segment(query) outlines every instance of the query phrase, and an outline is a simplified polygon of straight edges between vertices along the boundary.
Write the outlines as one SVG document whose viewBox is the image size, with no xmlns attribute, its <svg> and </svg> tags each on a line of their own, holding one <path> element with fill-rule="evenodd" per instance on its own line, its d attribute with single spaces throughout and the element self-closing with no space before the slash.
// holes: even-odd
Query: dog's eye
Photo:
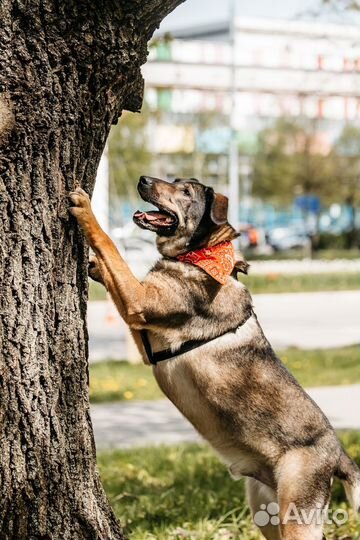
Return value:
<svg viewBox="0 0 360 540">
<path fill-rule="evenodd" d="M 191 195 L 190 191 L 188 190 L 190 189 L 185 188 L 183 191 L 184 195 L 188 197 L 192 196 Z"/>
</svg>

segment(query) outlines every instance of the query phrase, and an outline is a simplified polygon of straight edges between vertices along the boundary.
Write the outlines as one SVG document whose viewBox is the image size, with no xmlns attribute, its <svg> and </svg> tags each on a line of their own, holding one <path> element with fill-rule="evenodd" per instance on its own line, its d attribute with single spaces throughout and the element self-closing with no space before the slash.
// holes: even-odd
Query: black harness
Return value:
<svg viewBox="0 0 360 540">
<path fill-rule="evenodd" d="M 183 343 L 177 350 L 173 351 L 169 348 L 157 352 L 153 352 L 149 339 L 147 330 L 141 330 L 140 332 L 143 345 L 149 361 L 152 365 L 156 365 L 159 362 L 171 359 L 179 356 L 197 348 L 229 333 L 234 333 L 248 321 L 254 313 L 252 308 L 251 308 L 243 321 L 235 328 L 228 330 L 222 334 L 213 337 L 209 339 L 199 340 L 190 340 Z"/>
</svg>

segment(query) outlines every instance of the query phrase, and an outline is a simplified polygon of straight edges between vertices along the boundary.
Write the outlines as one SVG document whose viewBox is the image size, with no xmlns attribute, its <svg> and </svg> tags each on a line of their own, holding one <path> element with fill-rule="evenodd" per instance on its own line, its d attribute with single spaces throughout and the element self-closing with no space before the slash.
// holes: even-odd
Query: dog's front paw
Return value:
<svg viewBox="0 0 360 540">
<path fill-rule="evenodd" d="M 78 187 L 75 191 L 69 193 L 68 197 L 70 201 L 74 206 L 69 209 L 70 213 L 74 214 L 72 215 L 77 215 L 76 210 L 74 213 L 74 210 L 79 209 L 87 210 L 91 209 L 90 199 L 88 195 L 82 188 Z"/>
<path fill-rule="evenodd" d="M 90 199 L 88 195 L 82 188 L 78 187 L 75 191 L 69 193 L 68 197 L 73 206 L 70 206 L 69 211 L 77 220 L 81 226 L 85 231 L 91 226 L 92 221 L 94 221 L 94 216 L 92 212 L 91 206 Z"/>
<path fill-rule="evenodd" d="M 88 274 L 91 279 L 100 283 L 104 284 L 99 267 L 98 260 L 96 256 L 92 256 L 89 258 L 88 269 Z"/>
</svg>

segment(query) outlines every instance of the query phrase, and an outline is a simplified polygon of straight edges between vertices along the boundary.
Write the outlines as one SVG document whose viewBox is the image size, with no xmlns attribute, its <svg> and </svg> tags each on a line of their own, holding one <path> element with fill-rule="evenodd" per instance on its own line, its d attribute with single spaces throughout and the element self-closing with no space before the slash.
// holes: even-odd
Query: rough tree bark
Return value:
<svg viewBox="0 0 360 540">
<path fill-rule="evenodd" d="M 96 471 L 93 433 L 89 414 L 86 313 L 88 251 L 82 236 L 67 212 L 66 193 L 78 183 L 91 194 L 97 167 L 111 124 L 116 122 L 123 108 L 136 112 L 141 107 L 143 87 L 139 66 L 146 61 L 148 40 L 159 23 L 181 0 L 0 0 L 0 496 L 0 540 L 91 539 L 123 539 L 123 533 L 108 503 Z"/>
</svg>

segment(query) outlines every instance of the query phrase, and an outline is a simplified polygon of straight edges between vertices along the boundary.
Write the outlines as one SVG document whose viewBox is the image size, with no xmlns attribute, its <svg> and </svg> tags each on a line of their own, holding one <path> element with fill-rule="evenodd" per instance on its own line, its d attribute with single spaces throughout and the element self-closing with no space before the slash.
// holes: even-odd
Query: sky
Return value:
<svg viewBox="0 0 360 540">
<path fill-rule="evenodd" d="M 236 16 L 283 19 L 302 19 L 307 20 L 313 18 L 329 20 L 333 22 L 339 22 L 345 24 L 350 24 L 355 22 L 354 14 L 349 12 L 345 12 L 336 13 L 333 8 L 326 8 L 322 5 L 320 10 L 321 0 L 234 0 L 236 4 Z M 163 22 L 160 27 L 161 31 L 167 31 L 205 24 L 228 20 L 229 14 L 229 4 L 230 0 L 187 0 L 175 9 Z"/>
</svg>

